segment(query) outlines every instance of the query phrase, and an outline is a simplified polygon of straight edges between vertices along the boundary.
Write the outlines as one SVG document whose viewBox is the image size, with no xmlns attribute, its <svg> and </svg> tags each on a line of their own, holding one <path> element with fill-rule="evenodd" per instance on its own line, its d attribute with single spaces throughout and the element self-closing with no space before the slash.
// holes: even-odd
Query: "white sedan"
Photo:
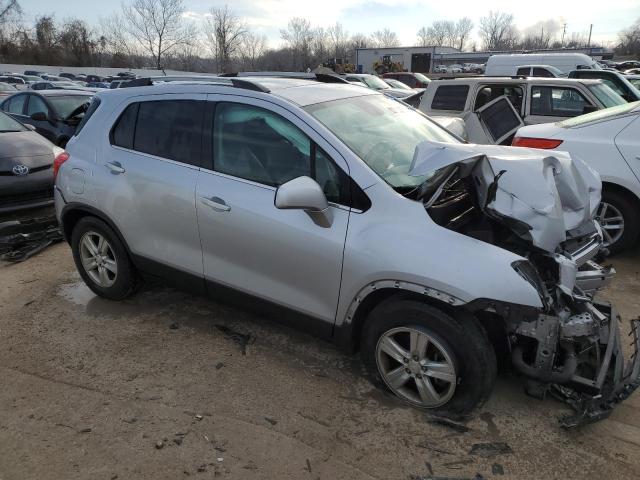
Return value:
<svg viewBox="0 0 640 480">
<path fill-rule="evenodd" d="M 512 143 L 515 146 L 562 150 L 570 152 L 572 156 L 580 158 L 600 173 L 603 184 L 602 201 L 597 215 L 603 230 L 604 239 L 612 253 L 620 252 L 637 244 L 640 234 L 640 102 L 633 102 L 576 117 L 560 122 L 526 126 L 519 129 Z"/>
</svg>

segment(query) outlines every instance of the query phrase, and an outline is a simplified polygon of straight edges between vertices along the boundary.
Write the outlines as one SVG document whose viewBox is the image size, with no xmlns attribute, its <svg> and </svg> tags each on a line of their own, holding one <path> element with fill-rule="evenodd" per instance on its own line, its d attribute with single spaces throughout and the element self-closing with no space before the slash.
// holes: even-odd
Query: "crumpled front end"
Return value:
<svg viewBox="0 0 640 480">
<path fill-rule="evenodd" d="M 542 398 L 549 392 L 574 407 L 575 414 L 561 419 L 563 427 L 572 427 L 607 417 L 615 405 L 629 396 L 640 385 L 640 319 L 632 322 L 630 361 L 625 365 L 619 315 L 612 305 L 595 301 L 595 297 L 611 280 L 615 273 L 614 268 L 600 265 L 596 260 L 607 256 L 600 227 L 593 219 L 600 200 L 601 184 L 598 174 L 581 161 L 573 159 L 566 153 L 491 146 L 434 144 L 424 143 L 416 148 L 412 170 L 413 175 L 427 175 L 431 171 L 437 171 L 433 178 L 443 177 L 441 184 L 424 189 L 423 201 L 430 218 L 443 227 L 514 252 L 521 256 L 511 267 L 538 292 L 543 308 L 538 308 L 479 301 L 471 308 L 480 316 L 497 316 L 503 320 L 514 366 L 527 377 L 526 389 L 529 394 Z"/>
</svg>

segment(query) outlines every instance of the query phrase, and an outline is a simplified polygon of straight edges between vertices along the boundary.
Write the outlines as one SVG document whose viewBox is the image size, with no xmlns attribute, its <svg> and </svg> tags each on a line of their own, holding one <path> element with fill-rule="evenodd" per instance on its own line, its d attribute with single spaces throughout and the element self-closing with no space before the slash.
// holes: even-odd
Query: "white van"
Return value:
<svg viewBox="0 0 640 480">
<path fill-rule="evenodd" d="M 504 54 L 494 55 L 489 58 L 486 64 L 485 76 L 513 76 L 517 74 L 518 67 L 526 65 L 547 65 L 555 67 L 563 72 L 567 74 L 572 70 L 585 69 L 601 69 L 595 60 L 585 54 L 577 53 L 551 53 L 547 54 Z"/>
</svg>

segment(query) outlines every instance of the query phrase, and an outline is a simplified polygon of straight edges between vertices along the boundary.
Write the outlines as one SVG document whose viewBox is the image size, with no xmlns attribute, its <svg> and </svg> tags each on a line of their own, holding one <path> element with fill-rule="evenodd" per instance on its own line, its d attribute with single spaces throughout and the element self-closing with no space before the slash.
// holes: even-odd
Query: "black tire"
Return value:
<svg viewBox="0 0 640 480">
<path fill-rule="evenodd" d="M 453 395 L 445 404 L 432 408 L 423 408 L 431 413 L 456 418 L 464 416 L 480 406 L 491 396 L 497 373 L 497 365 L 495 353 L 486 333 L 477 320 L 470 318 L 461 321 L 434 307 L 414 298 L 391 297 L 380 304 L 370 313 L 362 332 L 361 354 L 365 365 L 374 382 L 395 393 L 385 383 L 379 370 L 376 355 L 376 347 L 381 336 L 392 329 L 400 327 L 408 327 L 425 333 L 439 342 L 448 352 L 455 365 L 457 381 Z M 415 406 L 419 406 L 396 394 L 400 398 Z"/>
<path fill-rule="evenodd" d="M 139 285 L 139 279 L 135 268 L 130 259 L 126 249 L 118 236 L 104 221 L 92 216 L 88 216 L 80 219 L 74 228 L 71 237 L 71 246 L 74 260 L 77 269 L 84 281 L 91 290 L 99 296 L 112 300 L 122 300 L 134 294 Z M 95 282 L 82 264 L 80 249 L 80 241 L 87 232 L 94 232 L 103 236 L 110 245 L 117 268 L 117 273 L 114 283 L 108 287 L 104 287 Z"/>
<path fill-rule="evenodd" d="M 629 249 L 637 245 L 640 234 L 640 214 L 638 210 L 637 202 L 633 202 L 628 196 L 619 192 L 605 189 L 602 193 L 602 201 L 611 205 L 621 212 L 624 222 L 624 231 L 620 239 L 607 247 L 612 254 L 616 254 Z"/>
</svg>

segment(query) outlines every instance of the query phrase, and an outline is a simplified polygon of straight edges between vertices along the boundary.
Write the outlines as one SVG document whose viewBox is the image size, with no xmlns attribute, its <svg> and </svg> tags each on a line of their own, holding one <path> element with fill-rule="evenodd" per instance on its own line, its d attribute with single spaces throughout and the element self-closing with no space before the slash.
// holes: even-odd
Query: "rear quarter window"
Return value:
<svg viewBox="0 0 640 480">
<path fill-rule="evenodd" d="M 90 105 L 84 115 L 81 121 L 78 125 L 74 134 L 74 135 L 78 135 L 95 112 L 98 108 L 101 102 L 99 98 L 95 97 L 92 100 Z"/>
<path fill-rule="evenodd" d="M 469 85 L 441 85 L 437 87 L 431 106 L 431 109 L 436 110 L 459 111 L 463 111 L 465 106 L 469 90 Z"/>
</svg>

